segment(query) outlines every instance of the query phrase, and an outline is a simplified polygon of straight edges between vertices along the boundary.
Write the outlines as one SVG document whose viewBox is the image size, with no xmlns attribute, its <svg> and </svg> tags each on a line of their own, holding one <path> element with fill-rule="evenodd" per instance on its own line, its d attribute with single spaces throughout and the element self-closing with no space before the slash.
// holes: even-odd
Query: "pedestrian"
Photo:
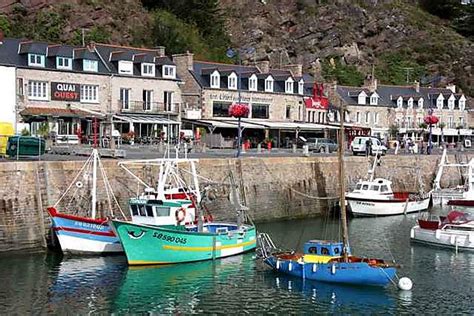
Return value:
<svg viewBox="0 0 474 316">
<path fill-rule="evenodd" d="M 367 158 L 371 153 L 372 147 L 372 142 L 370 138 L 369 137 L 366 141 L 366 154 Z"/>
</svg>

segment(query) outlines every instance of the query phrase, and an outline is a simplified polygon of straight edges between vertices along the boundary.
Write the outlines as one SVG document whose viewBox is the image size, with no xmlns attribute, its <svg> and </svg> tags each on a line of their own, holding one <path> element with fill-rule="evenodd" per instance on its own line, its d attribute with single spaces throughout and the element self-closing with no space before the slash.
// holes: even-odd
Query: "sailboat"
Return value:
<svg viewBox="0 0 474 316">
<path fill-rule="evenodd" d="M 259 235 L 260 252 L 265 264 L 272 268 L 276 272 L 290 275 L 304 279 L 333 283 L 360 285 L 383 286 L 394 282 L 398 265 L 393 262 L 375 258 L 359 257 L 352 254 L 349 242 L 345 197 L 344 160 L 343 162 L 344 148 L 344 130 L 343 121 L 341 118 L 339 134 L 339 172 L 341 189 L 340 190 L 340 204 L 341 208 L 340 217 L 342 224 L 342 241 L 310 240 L 304 244 L 303 252 L 278 250 L 269 236 L 263 233 Z M 398 286 L 404 289 L 411 289 L 411 281 L 407 278 L 401 278 Z M 342 105 L 340 111 L 340 117 L 344 117 Z"/>
<path fill-rule="evenodd" d="M 200 189 L 196 167 L 197 159 L 168 159 L 163 163 L 157 160 L 141 161 L 142 164 L 160 164 L 160 179 L 168 179 L 173 175 L 178 176 L 177 169 L 180 163 L 190 164 L 190 171 L 193 181 L 193 188 L 187 185 L 182 187 L 181 191 L 174 193 L 177 198 L 180 193 L 192 200 L 191 209 L 195 214 L 190 212 L 188 207 L 184 208 L 179 204 L 167 200 L 164 188 L 168 180 L 161 180 L 158 185 L 158 191 L 154 194 L 130 199 L 129 203 L 133 218 L 143 217 L 135 209 L 144 210 L 143 215 L 149 219 L 149 223 L 140 223 L 128 222 L 114 219 L 110 221 L 111 225 L 122 243 L 129 265 L 147 265 L 180 263 L 215 259 L 240 254 L 255 249 L 256 245 L 256 230 L 253 223 L 244 224 L 246 207 L 240 204 L 239 196 L 235 192 L 235 183 L 231 181 L 232 197 L 238 214 L 236 223 L 206 221 L 203 215 L 203 195 Z M 185 219 L 189 214 L 193 214 L 191 220 Z M 176 211 L 173 207 L 179 207 Z"/>
<path fill-rule="evenodd" d="M 97 217 L 97 190 L 98 170 L 101 174 L 107 198 L 107 207 L 106 212 L 107 216 L 114 217 L 113 206 L 122 212 L 119 204 L 113 193 L 112 188 L 106 174 L 97 149 L 94 148 L 91 154 L 65 191 L 54 205 L 47 208 L 49 214 L 52 222 L 52 229 L 59 242 L 60 247 L 63 253 L 82 254 L 107 254 L 122 253 L 123 249 L 119 240 L 108 224 L 108 219 L 103 217 Z M 68 203 L 63 203 L 63 210 L 59 212 L 58 207 L 65 198 L 72 191 L 74 191 Z M 88 183 L 92 179 L 92 188 L 90 189 L 90 200 L 88 200 L 83 191 L 89 191 L 84 182 Z M 77 214 L 88 214 L 83 216 Z M 86 200 L 84 204 L 80 202 Z M 121 214 L 125 219 L 125 214 Z"/>
</svg>

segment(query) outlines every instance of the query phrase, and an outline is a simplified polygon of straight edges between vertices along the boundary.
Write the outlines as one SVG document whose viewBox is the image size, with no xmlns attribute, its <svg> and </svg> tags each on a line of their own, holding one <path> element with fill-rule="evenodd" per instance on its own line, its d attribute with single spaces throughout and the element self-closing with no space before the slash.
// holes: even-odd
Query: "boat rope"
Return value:
<svg viewBox="0 0 474 316">
<path fill-rule="evenodd" d="M 397 285 L 395 281 L 391 278 L 390 277 L 382 267 L 379 267 L 379 268 L 387 277 L 392 284 L 396 287 L 397 287 Z M 395 272 L 395 275 L 397 279 L 398 280 L 399 280 L 398 276 Z"/>
<path fill-rule="evenodd" d="M 114 193 L 111 185 L 107 176 L 103 165 L 101 159 L 99 159 L 99 165 L 103 178 L 107 196 L 111 213 L 113 214 L 112 208 L 112 204 L 110 200 L 109 192 L 110 190 L 110 194 L 112 197 L 120 212 L 124 219 L 128 219 L 127 218 L 122 209 Z"/>
</svg>

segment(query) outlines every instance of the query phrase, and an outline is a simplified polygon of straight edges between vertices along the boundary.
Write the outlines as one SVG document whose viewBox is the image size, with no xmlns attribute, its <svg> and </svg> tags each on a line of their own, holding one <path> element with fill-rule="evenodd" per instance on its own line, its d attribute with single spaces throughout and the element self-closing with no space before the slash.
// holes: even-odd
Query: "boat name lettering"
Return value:
<svg viewBox="0 0 474 316">
<path fill-rule="evenodd" d="M 79 226 L 85 228 L 100 230 L 104 230 L 106 228 L 103 225 L 90 223 L 82 222 L 75 221 L 74 224 L 75 226 Z"/>
<path fill-rule="evenodd" d="M 185 244 L 187 243 L 187 239 L 185 238 L 176 237 L 167 235 L 160 233 L 154 232 L 153 235 L 155 238 L 170 242 Z"/>
</svg>

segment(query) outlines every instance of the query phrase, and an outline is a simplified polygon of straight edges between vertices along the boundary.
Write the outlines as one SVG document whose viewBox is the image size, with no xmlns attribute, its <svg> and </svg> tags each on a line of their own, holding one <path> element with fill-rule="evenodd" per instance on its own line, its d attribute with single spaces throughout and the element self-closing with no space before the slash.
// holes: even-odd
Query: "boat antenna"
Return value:
<svg viewBox="0 0 474 316">
<path fill-rule="evenodd" d="M 342 227 L 343 254 L 343 258 L 346 263 L 348 260 L 348 232 L 346 211 L 345 198 L 345 181 L 344 158 L 344 109 L 343 102 L 339 99 L 340 122 L 340 126 L 338 136 L 339 149 L 338 152 L 339 171 L 340 193 L 340 207 Z"/>
</svg>

